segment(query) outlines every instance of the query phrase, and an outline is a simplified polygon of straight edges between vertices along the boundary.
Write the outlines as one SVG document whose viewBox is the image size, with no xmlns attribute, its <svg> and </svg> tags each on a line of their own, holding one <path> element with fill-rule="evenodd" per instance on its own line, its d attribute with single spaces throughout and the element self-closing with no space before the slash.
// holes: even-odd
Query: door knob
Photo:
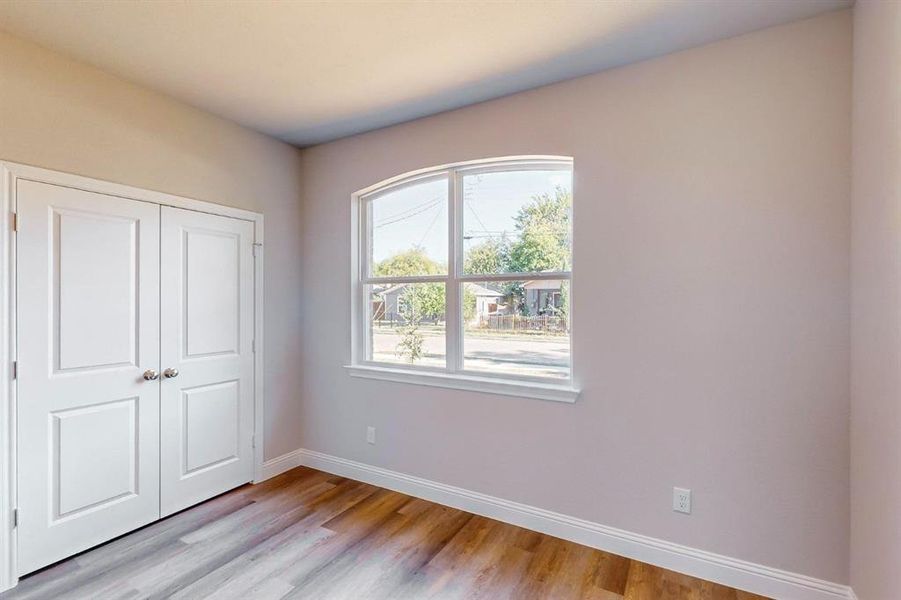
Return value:
<svg viewBox="0 0 901 600">
<path fill-rule="evenodd" d="M 167 378 L 174 378 L 178 376 L 179 372 L 177 369 L 172 368 L 168 368 L 163 371 L 163 375 Z"/>
<path fill-rule="evenodd" d="M 148 381 L 156 380 L 159 376 L 158 372 L 152 369 L 147 369 L 143 374 L 143 378 Z"/>
</svg>

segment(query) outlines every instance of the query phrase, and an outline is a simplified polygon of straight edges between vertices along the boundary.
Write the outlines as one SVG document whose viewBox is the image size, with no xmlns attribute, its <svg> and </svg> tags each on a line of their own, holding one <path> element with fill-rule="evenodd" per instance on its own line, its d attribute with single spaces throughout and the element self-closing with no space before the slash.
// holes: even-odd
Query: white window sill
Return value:
<svg viewBox="0 0 901 600">
<path fill-rule="evenodd" d="M 346 365 L 345 367 L 351 376 L 372 379 L 462 390 L 572 403 L 578 398 L 580 391 L 566 384 L 562 385 L 547 383 L 479 376 L 425 371 L 413 371 L 406 369 L 367 365 Z"/>
</svg>

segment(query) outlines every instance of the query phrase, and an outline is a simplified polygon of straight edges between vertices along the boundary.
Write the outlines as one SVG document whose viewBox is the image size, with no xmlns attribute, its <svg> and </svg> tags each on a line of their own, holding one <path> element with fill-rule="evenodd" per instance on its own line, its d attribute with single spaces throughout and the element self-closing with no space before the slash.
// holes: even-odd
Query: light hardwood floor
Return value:
<svg viewBox="0 0 901 600">
<path fill-rule="evenodd" d="M 16 589 L 1 595 L 0 599 L 81 599 L 102 600 L 147 598 L 268 600 L 286 598 L 321 599 L 483 599 L 702 600 L 758 600 L 756 596 L 363 483 L 300 467 L 257 486 L 245 486 L 24 578 Z"/>
</svg>

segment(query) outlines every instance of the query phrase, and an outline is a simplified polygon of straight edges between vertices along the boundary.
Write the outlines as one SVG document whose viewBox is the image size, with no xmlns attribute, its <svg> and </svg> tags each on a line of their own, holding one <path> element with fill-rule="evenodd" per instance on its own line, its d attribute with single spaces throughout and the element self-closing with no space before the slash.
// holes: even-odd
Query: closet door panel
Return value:
<svg viewBox="0 0 901 600">
<path fill-rule="evenodd" d="M 159 205 L 21 179 L 17 183 L 17 333 L 18 355 L 17 392 L 18 574 L 27 573 L 143 525 L 159 518 L 159 383 L 143 377 L 145 370 L 159 370 L 159 243 L 160 209 Z"/>
<path fill-rule="evenodd" d="M 253 276 L 253 222 L 163 206 L 161 236 L 162 337 L 161 362 L 164 374 L 161 386 L 161 514 L 167 515 L 250 481 L 253 473 Z"/>
</svg>

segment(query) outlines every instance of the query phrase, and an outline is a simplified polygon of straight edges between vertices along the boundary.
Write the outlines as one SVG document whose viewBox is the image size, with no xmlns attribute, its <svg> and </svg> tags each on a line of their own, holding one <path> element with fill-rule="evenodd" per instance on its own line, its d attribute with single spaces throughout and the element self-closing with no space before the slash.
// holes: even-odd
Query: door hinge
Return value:
<svg viewBox="0 0 901 600">
<path fill-rule="evenodd" d="M 256 339 L 252 340 L 252 353 L 255 353 L 256 350 L 255 345 L 255 340 Z"/>
<path fill-rule="evenodd" d="M 13 361 L 12 364 L 12 378 L 14 381 L 17 377 L 17 361 Z"/>
<path fill-rule="evenodd" d="M 252 448 L 255 449 L 256 447 L 255 434 L 252 434 L 251 439 L 252 444 Z"/>
<path fill-rule="evenodd" d="M 18 224 L 17 213 L 13 212 L 11 218 L 12 231 L 17 232 L 18 230 Z"/>
<path fill-rule="evenodd" d="M 252 244 L 252 252 L 254 257 L 256 257 L 258 253 L 257 248 L 262 248 L 263 244 L 261 243 L 256 243 L 256 242 Z"/>
<path fill-rule="evenodd" d="M 12 525 L 15 529 L 18 525 L 18 508 L 14 508 L 12 511 Z"/>
</svg>

